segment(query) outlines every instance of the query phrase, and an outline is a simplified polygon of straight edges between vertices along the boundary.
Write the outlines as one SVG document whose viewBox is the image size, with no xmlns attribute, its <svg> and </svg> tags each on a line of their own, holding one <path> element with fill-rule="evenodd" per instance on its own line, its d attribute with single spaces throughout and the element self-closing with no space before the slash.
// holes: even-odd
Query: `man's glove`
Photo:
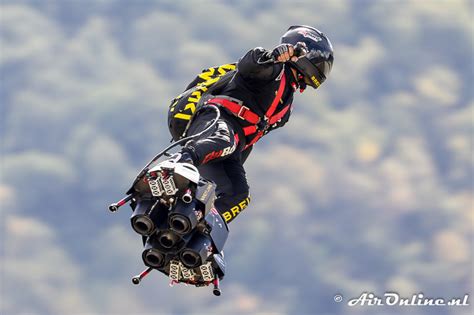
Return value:
<svg viewBox="0 0 474 315">
<path fill-rule="evenodd" d="M 294 55 L 294 49 L 293 45 L 289 44 L 281 44 L 277 46 L 272 50 L 271 55 L 275 62 L 286 62 L 290 60 Z"/>
</svg>

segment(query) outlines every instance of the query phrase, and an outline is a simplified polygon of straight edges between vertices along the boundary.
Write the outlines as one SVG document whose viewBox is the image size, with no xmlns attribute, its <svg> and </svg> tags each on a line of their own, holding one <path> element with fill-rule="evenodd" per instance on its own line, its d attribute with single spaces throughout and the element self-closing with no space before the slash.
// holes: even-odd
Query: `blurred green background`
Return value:
<svg viewBox="0 0 474 315">
<path fill-rule="evenodd" d="M 473 91 L 473 1 L 346 1 L 226 1 L 0 0 L 0 23 L 1 247 L 1 314 L 444 314 L 471 314 L 473 307 L 347 307 L 347 300 L 368 291 L 380 295 L 389 290 L 406 297 L 421 292 L 430 297 L 460 297 L 473 292 Z M 254 46 L 273 48 L 288 25 L 301 24 L 313 25 L 328 35 L 336 51 L 333 73 L 319 90 L 297 95 L 291 122 L 259 143 L 246 164 L 253 200 L 249 207 L 230 225 L 231 233 L 226 248 L 228 271 L 220 298 L 213 297 L 209 288 L 169 287 L 167 278 L 156 272 L 136 288 L 129 279 L 142 269 L 140 238 L 130 229 L 128 208 L 111 215 L 106 206 L 121 197 L 142 165 L 170 142 L 165 118 L 168 104 L 203 68 L 234 61 Z M 333 302 L 335 293 L 344 295 L 344 303 Z"/>
</svg>

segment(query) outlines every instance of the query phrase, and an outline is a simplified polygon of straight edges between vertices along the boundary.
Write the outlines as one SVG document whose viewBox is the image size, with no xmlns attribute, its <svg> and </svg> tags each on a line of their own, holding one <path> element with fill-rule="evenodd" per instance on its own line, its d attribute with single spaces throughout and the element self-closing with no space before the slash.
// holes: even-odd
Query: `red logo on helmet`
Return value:
<svg viewBox="0 0 474 315">
<path fill-rule="evenodd" d="M 300 30 L 296 33 L 298 33 L 307 38 L 311 39 L 316 42 L 322 41 L 322 38 L 315 33 L 314 31 L 306 30 Z"/>
</svg>

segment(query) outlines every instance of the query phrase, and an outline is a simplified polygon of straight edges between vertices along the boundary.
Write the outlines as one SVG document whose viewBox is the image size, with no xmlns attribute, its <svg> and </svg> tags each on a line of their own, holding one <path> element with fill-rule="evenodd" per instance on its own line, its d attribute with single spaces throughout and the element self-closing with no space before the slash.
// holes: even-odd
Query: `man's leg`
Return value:
<svg viewBox="0 0 474 315">
<path fill-rule="evenodd" d="M 249 188 L 246 177 L 245 171 L 241 163 L 240 153 L 236 153 L 236 154 L 222 161 L 207 164 L 199 166 L 199 170 L 202 176 L 215 182 L 217 186 L 216 192 L 217 194 L 217 198 L 215 204 L 216 208 L 221 214 L 227 223 L 231 222 L 234 219 L 247 207 L 250 201 Z"/>
<path fill-rule="evenodd" d="M 251 150 L 246 150 L 243 157 L 239 149 L 238 137 L 232 128 L 232 124 L 222 118 L 217 121 L 216 126 L 209 131 L 198 138 L 187 142 L 181 151 L 183 155 L 184 159 L 191 159 L 194 165 L 198 167 L 201 176 L 215 182 L 217 186 L 216 190 L 217 198 L 215 202 L 216 208 L 228 223 L 232 221 L 239 213 L 245 209 L 250 201 L 249 192 L 245 171 L 242 164 Z M 196 116 L 189 129 L 187 135 L 194 135 L 206 129 L 215 117 L 215 111 L 203 111 Z"/>
<path fill-rule="evenodd" d="M 190 158 L 195 166 L 197 166 L 211 162 L 211 161 L 222 160 L 230 156 L 236 151 L 238 144 L 238 137 L 232 128 L 232 126 L 229 122 L 222 118 L 220 118 L 212 129 L 199 137 L 186 143 L 181 151 L 185 157 Z M 194 135 L 206 129 L 215 118 L 215 111 L 204 111 L 197 114 L 188 131 L 186 136 Z"/>
</svg>

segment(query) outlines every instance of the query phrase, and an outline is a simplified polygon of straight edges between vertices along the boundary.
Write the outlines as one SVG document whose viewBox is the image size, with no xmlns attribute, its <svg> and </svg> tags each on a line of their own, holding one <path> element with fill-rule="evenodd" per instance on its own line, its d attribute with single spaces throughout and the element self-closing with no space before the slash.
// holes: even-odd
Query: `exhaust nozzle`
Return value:
<svg viewBox="0 0 474 315">
<path fill-rule="evenodd" d="M 194 251 L 190 250 L 186 250 L 181 253 L 180 257 L 182 264 L 188 268 L 195 268 L 201 265 L 202 260 L 198 253 Z"/>
<path fill-rule="evenodd" d="M 170 219 L 170 228 L 177 233 L 181 234 L 185 234 L 191 231 L 192 230 L 192 226 L 188 218 L 184 216 L 177 214 L 173 215 Z"/>
<path fill-rule="evenodd" d="M 153 248 L 145 250 L 142 254 L 142 257 L 144 262 L 147 266 L 155 268 L 159 268 L 163 266 L 164 264 L 165 259 L 165 255 L 154 248 Z"/>
<path fill-rule="evenodd" d="M 132 219 L 132 228 L 139 234 L 145 236 L 149 235 L 153 233 L 155 229 L 155 225 L 151 219 L 147 216 L 138 216 L 133 218 Z"/>
<path fill-rule="evenodd" d="M 145 199 L 138 202 L 131 217 L 131 225 L 135 232 L 143 236 L 149 236 L 154 233 L 157 229 L 161 229 L 166 223 L 167 210 L 160 205 L 158 201 L 148 200 L 150 199 Z"/>
<path fill-rule="evenodd" d="M 211 239 L 206 235 L 199 233 L 195 233 L 187 245 L 185 249 L 181 252 L 180 257 L 181 262 L 188 268 L 194 268 L 204 264 L 207 259 L 213 251 L 213 247 Z"/>
<path fill-rule="evenodd" d="M 200 210 L 196 209 L 197 203 L 195 200 L 193 203 L 191 196 L 191 203 L 185 203 L 185 201 L 178 202 L 174 209 L 170 214 L 168 219 L 169 225 L 172 230 L 180 235 L 186 234 L 190 232 L 197 226 L 198 222 L 198 217 L 196 213 Z M 187 195 L 183 195 L 182 200 L 183 198 Z"/>
<path fill-rule="evenodd" d="M 180 238 L 180 237 L 171 231 L 165 231 L 158 237 L 158 241 L 161 246 L 166 249 L 170 249 L 176 245 L 179 242 Z"/>
</svg>

